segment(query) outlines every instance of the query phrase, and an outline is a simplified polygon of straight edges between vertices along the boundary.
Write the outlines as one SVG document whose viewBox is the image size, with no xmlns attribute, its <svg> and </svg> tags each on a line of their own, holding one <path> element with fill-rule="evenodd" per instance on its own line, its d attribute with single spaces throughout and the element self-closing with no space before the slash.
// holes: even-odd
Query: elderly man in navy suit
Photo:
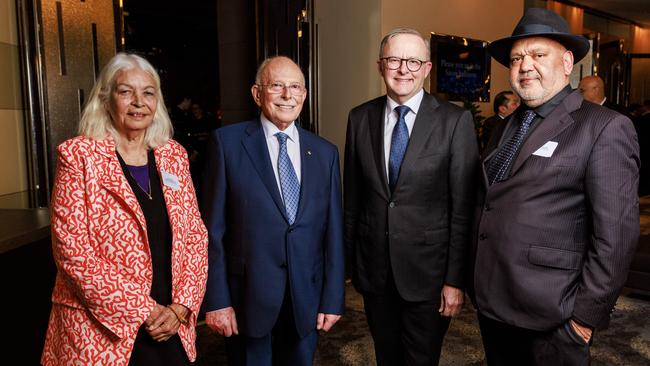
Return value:
<svg viewBox="0 0 650 366">
<path fill-rule="evenodd" d="M 342 216 L 338 151 L 335 146 L 296 125 L 306 94 L 304 75 L 293 61 L 285 57 L 274 57 L 262 62 L 251 92 L 262 113 L 258 119 L 221 128 L 212 134 L 205 186 L 205 217 L 209 235 L 209 276 L 205 300 L 207 325 L 226 337 L 229 365 L 312 365 L 317 342 L 317 330 L 327 331 L 339 320 L 344 308 L 344 269 Z"/>
<path fill-rule="evenodd" d="M 477 307 L 488 365 L 589 365 L 589 350 L 594 330 L 606 324 L 625 279 L 639 236 L 639 212 L 637 190 L 639 175 L 639 148 L 636 133 L 630 120 L 621 114 L 585 100 L 579 91 L 571 90 L 569 79 L 574 63 L 585 57 L 590 45 L 584 37 L 571 34 L 563 18 L 549 10 L 532 8 L 527 10 L 511 36 L 491 43 L 488 51 L 498 62 L 510 68 L 510 84 L 523 103 L 505 123 L 498 126 L 483 154 L 482 195 L 477 212 L 474 283 L 473 299 Z"/>
</svg>

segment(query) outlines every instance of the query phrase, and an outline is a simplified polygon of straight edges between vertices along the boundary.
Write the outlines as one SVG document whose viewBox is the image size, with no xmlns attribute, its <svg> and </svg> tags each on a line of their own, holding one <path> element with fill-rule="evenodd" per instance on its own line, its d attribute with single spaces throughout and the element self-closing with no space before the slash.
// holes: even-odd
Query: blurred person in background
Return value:
<svg viewBox="0 0 650 366">
<path fill-rule="evenodd" d="M 493 104 L 494 115 L 485 119 L 482 124 L 482 127 L 480 141 L 480 147 L 481 151 L 487 146 L 493 130 L 499 124 L 506 120 L 520 105 L 520 100 L 518 96 L 511 91 L 502 91 L 495 96 Z"/>
</svg>

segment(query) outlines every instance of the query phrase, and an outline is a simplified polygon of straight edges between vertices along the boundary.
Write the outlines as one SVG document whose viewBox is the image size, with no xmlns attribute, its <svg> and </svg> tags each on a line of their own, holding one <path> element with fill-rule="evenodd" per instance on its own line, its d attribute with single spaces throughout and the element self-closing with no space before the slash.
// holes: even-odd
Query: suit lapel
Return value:
<svg viewBox="0 0 650 366">
<path fill-rule="evenodd" d="M 493 144 L 488 144 L 486 151 L 483 152 L 481 162 L 483 182 L 485 187 L 489 187 L 489 180 L 487 175 L 488 167 L 488 162 L 499 149 L 503 142 L 506 131 L 508 131 L 512 123 L 514 123 L 514 116 L 517 115 L 518 111 L 516 111 L 510 115 L 505 122 L 506 123 L 498 124 L 492 133 L 495 136 L 499 136 L 499 141 Z"/>
<path fill-rule="evenodd" d="M 481 168 L 482 176 L 483 180 L 482 180 L 485 187 L 489 187 L 489 181 L 487 173 L 488 169 L 488 165 L 487 163 L 489 160 L 498 149 L 494 149 L 481 161 L 481 165 L 482 169 Z"/>
<path fill-rule="evenodd" d="M 276 205 L 283 215 L 287 220 L 284 204 L 281 198 L 276 179 L 273 170 L 263 129 L 259 120 L 256 122 L 251 122 L 246 130 L 247 136 L 241 141 L 252 163 Z"/>
<path fill-rule="evenodd" d="M 430 138 L 432 131 L 437 124 L 439 116 L 434 113 L 439 104 L 433 97 L 425 93 L 418 111 L 416 117 L 409 141 L 405 156 L 400 169 L 400 173 L 397 181 L 395 191 L 399 189 L 400 185 L 407 177 L 425 144 Z"/>
<path fill-rule="evenodd" d="M 388 178 L 386 172 L 386 167 L 384 147 L 384 132 L 385 118 L 384 114 L 387 101 L 386 97 L 379 100 L 384 102 L 383 103 L 379 102 L 373 107 L 368 109 L 368 123 L 373 154 L 381 185 L 383 186 L 386 197 L 389 197 L 389 191 Z"/>
<path fill-rule="evenodd" d="M 576 97 L 575 92 L 568 96 L 542 121 L 541 125 L 536 127 L 524 142 L 511 170 L 511 175 L 514 175 L 527 159 L 537 150 L 554 137 L 558 135 L 574 122 L 569 113 L 578 108 L 581 103 L 576 104 Z"/>
<path fill-rule="evenodd" d="M 300 143 L 301 174 L 300 185 L 300 195 L 298 211 L 296 215 L 295 222 L 298 222 L 307 205 L 307 200 L 314 196 L 314 191 L 313 193 L 314 185 L 310 182 L 316 177 L 320 177 L 320 173 L 313 165 L 311 161 L 314 150 L 313 150 L 311 137 L 304 130 L 297 126 L 296 126 L 299 133 Z"/>
<path fill-rule="evenodd" d="M 97 150 L 104 161 L 97 165 L 104 165 L 104 169 L 99 169 L 102 175 L 100 179 L 100 184 L 125 204 L 131 210 L 140 226 L 140 227 L 146 238 L 146 223 L 144 215 L 135 195 L 132 190 L 123 172 L 118 159 L 115 147 L 115 142 L 111 137 L 106 139 L 97 141 Z"/>
</svg>

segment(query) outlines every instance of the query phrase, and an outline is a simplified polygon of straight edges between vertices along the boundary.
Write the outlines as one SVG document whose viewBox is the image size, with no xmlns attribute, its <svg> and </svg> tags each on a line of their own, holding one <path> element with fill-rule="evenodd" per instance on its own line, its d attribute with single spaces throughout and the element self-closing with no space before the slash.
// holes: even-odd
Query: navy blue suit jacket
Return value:
<svg viewBox="0 0 650 366">
<path fill-rule="evenodd" d="M 209 274 L 205 304 L 207 311 L 233 306 L 236 313 L 240 334 L 258 338 L 270 333 L 276 321 L 283 301 L 285 286 L 290 286 L 297 331 L 301 337 L 316 329 L 317 313 L 342 314 L 344 307 L 344 253 L 339 161 L 337 148 L 325 140 L 299 127 L 301 166 L 301 188 L 299 208 L 293 225 L 289 225 L 271 162 L 261 122 L 257 119 L 217 129 L 212 133 L 206 170 L 205 189 L 205 217 L 209 235 Z"/>
</svg>

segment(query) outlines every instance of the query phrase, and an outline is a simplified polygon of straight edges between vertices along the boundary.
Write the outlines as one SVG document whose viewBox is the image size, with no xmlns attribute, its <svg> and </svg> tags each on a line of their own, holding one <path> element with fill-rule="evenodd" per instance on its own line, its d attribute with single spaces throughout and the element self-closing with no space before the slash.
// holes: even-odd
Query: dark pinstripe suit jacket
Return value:
<svg viewBox="0 0 650 366">
<path fill-rule="evenodd" d="M 558 326 L 572 317 L 582 323 L 594 327 L 606 324 L 624 281 L 639 236 L 639 215 L 637 191 L 639 163 L 639 149 L 636 133 L 630 120 L 621 114 L 584 100 L 578 91 L 574 91 L 530 133 L 513 165 L 510 179 L 487 187 L 486 163 L 500 145 L 506 123 L 497 128 L 483 155 L 483 185 L 475 222 L 474 272 L 473 300 L 482 314 L 499 321 L 528 329 L 547 330 Z M 558 144 L 550 157 L 534 153 L 550 141 Z"/>
</svg>

